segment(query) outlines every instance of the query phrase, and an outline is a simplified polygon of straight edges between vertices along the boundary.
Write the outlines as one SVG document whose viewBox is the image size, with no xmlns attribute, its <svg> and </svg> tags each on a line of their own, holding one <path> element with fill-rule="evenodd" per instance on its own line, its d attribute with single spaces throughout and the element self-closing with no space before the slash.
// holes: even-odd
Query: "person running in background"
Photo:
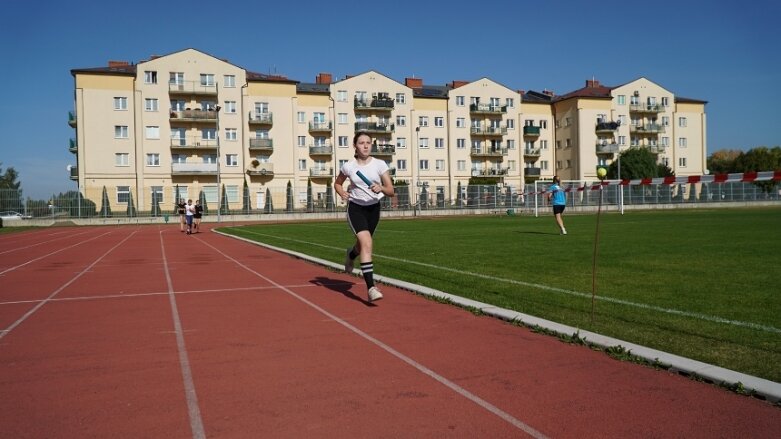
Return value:
<svg viewBox="0 0 781 439">
<path fill-rule="evenodd" d="M 560 178 L 557 176 L 553 176 L 553 184 L 548 188 L 547 195 L 548 200 L 550 200 L 552 204 L 553 212 L 556 222 L 560 229 L 560 234 L 567 235 L 566 229 L 564 225 L 562 215 L 566 205 L 566 193 L 560 184 Z"/>
<path fill-rule="evenodd" d="M 192 232 L 193 219 L 195 211 L 195 207 L 192 203 L 192 199 L 188 199 L 185 209 L 185 213 L 187 228 L 187 235 L 190 235 Z"/>
<path fill-rule="evenodd" d="M 177 208 L 177 212 L 179 216 L 180 228 L 180 232 L 185 232 L 186 218 L 185 219 L 186 204 L 184 199 L 180 199 L 178 203 L 176 204 Z"/>
<path fill-rule="evenodd" d="M 356 257 L 360 256 L 361 271 L 367 287 L 369 303 L 380 299 L 384 296 L 374 284 L 372 255 L 373 247 L 373 235 L 380 220 L 380 201 L 384 196 L 393 197 L 395 193 L 389 173 L 388 165 L 384 161 L 376 159 L 370 156 L 372 140 L 368 134 L 360 132 L 355 134 L 353 141 L 353 145 L 355 149 L 355 158 L 342 166 L 339 174 L 334 183 L 334 188 L 341 199 L 348 203 L 347 214 L 348 223 L 356 237 L 355 245 L 346 250 L 345 271 L 351 274 L 353 270 L 353 262 Z M 344 188 L 343 183 L 348 179 L 350 180 L 349 191 Z"/>
<path fill-rule="evenodd" d="M 203 207 L 200 203 L 200 199 L 195 201 L 193 219 L 194 223 L 194 227 L 195 233 L 200 233 L 200 225 L 203 211 Z"/>
</svg>

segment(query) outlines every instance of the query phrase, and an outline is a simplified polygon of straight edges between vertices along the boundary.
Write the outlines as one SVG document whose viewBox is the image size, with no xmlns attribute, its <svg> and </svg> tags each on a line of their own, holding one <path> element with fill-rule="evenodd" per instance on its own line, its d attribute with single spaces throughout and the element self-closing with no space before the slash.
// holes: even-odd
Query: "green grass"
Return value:
<svg viewBox="0 0 781 439">
<path fill-rule="evenodd" d="M 592 324 L 592 276 L 596 215 L 564 215 L 569 235 L 560 237 L 552 216 L 458 217 L 430 219 L 382 220 L 375 237 L 375 273 L 424 285 L 454 294 L 669 352 L 775 381 L 781 383 L 781 263 L 777 258 L 781 247 L 781 207 L 756 208 L 631 211 L 623 215 L 610 212 L 601 214 L 597 272 L 597 297 Z M 223 229 L 227 232 L 340 263 L 353 239 L 346 222 L 330 222 L 258 225 Z"/>
</svg>

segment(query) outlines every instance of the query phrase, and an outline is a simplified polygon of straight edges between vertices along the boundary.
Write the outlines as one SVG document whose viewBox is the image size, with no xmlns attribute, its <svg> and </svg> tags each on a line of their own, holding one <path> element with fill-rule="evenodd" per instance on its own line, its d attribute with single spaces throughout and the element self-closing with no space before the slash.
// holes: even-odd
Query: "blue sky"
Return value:
<svg viewBox="0 0 781 439">
<path fill-rule="evenodd" d="M 47 199 L 51 194 L 76 189 L 76 183 L 69 180 L 66 166 L 77 162 L 67 148 L 74 131 L 67 124 L 67 114 L 74 106 L 72 69 L 105 66 L 108 60 L 140 61 L 192 47 L 257 73 L 278 73 L 303 82 L 313 82 L 318 72 L 328 72 L 339 78 L 373 69 L 403 83 L 405 77 L 420 77 L 427 84 L 443 85 L 453 80 L 475 80 L 486 76 L 512 89 L 551 90 L 560 95 L 582 87 L 592 76 L 607 86 L 619 85 L 644 76 L 679 96 L 707 100 L 708 151 L 781 145 L 781 33 L 777 30 L 781 12 L 781 2 L 764 0 L 754 2 L 665 0 L 651 2 L 558 0 L 412 1 L 328 2 L 304 0 L 276 2 L 236 0 L 225 2 L 191 0 L 184 2 L 95 0 L 65 1 L 2 0 L 0 15 L 0 83 L 5 85 L 0 103 L 0 162 L 3 170 L 13 166 L 19 172 L 25 196 Z"/>
</svg>

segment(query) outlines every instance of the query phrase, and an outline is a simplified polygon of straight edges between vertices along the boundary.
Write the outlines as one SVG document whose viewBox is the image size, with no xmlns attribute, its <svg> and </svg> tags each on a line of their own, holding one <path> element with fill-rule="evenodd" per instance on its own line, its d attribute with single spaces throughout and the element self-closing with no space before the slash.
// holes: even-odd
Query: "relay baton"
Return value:
<svg viewBox="0 0 781 439">
<path fill-rule="evenodd" d="M 363 180 L 367 185 L 367 186 L 371 187 L 373 183 L 360 171 L 356 171 L 357 176 Z"/>
</svg>

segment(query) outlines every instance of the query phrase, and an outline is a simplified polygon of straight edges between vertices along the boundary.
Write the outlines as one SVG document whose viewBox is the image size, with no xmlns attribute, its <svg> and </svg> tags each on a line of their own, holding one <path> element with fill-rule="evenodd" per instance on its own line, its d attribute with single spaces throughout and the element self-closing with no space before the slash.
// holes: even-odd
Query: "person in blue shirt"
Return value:
<svg viewBox="0 0 781 439">
<path fill-rule="evenodd" d="M 559 227 L 561 235 L 566 235 L 567 232 L 563 222 L 562 215 L 566 205 L 566 193 L 560 184 L 560 178 L 557 176 L 553 176 L 553 184 L 548 188 L 547 195 L 548 198 L 551 202 L 554 216 Z"/>
</svg>

